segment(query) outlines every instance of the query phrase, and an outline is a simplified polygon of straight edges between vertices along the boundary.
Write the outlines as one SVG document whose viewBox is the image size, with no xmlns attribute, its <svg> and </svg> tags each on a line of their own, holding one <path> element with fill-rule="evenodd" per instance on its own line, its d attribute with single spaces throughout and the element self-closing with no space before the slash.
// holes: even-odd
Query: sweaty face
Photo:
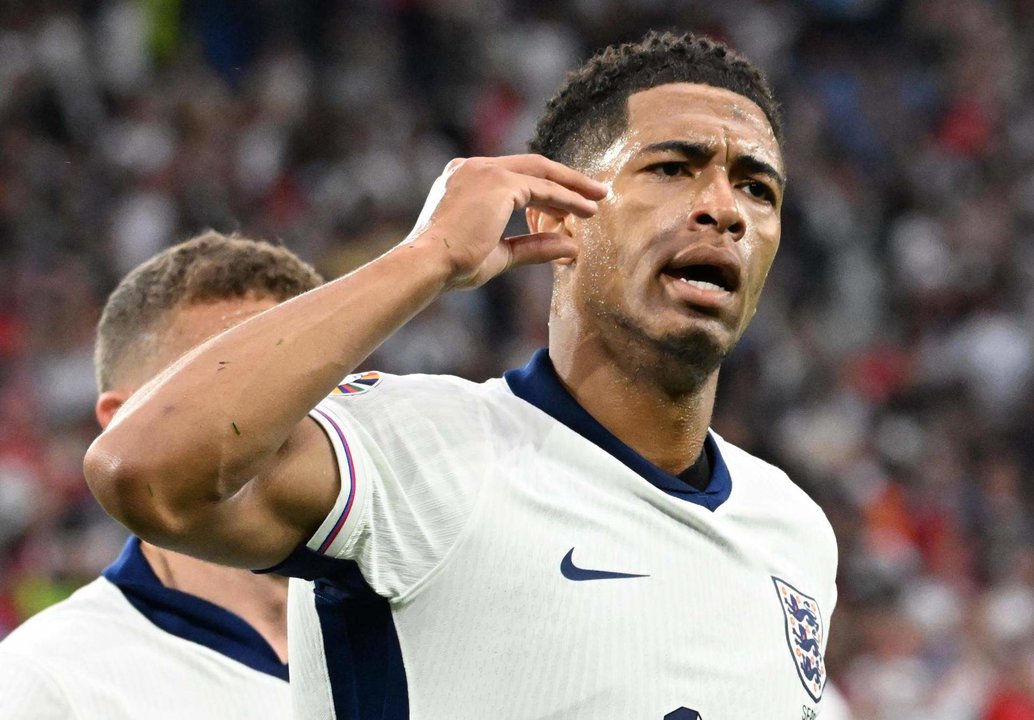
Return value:
<svg viewBox="0 0 1034 720">
<path fill-rule="evenodd" d="M 576 263 L 564 271 L 558 300 L 583 316 L 602 334 L 621 334 L 714 367 L 701 369 L 710 372 L 741 336 L 752 317 L 779 242 L 783 178 L 782 156 L 770 125 L 761 108 L 743 96 L 707 85 L 676 83 L 652 88 L 630 96 L 628 128 L 587 171 L 612 188 L 596 216 L 586 220 L 569 220 L 569 228 L 582 246 Z"/>
</svg>

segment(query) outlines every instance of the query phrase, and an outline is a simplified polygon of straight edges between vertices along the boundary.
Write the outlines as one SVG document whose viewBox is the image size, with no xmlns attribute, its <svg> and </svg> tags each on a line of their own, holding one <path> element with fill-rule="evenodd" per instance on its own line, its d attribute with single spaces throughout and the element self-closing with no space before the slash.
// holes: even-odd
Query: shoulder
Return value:
<svg viewBox="0 0 1034 720">
<path fill-rule="evenodd" d="M 335 505 L 307 543 L 308 550 L 337 559 L 356 560 L 364 576 L 379 593 L 398 595 L 434 567 L 461 531 L 498 457 L 496 438 L 507 435 L 491 405 L 492 383 L 479 384 L 451 376 L 367 373 L 351 376 L 309 414 L 323 429 L 334 450 L 342 486 Z M 291 566 L 287 573 L 310 577 L 309 567 Z M 361 380 L 366 383 L 360 390 L 352 386 Z"/>
<path fill-rule="evenodd" d="M 781 504 L 774 508 L 807 516 L 827 527 L 829 523 L 822 508 L 780 468 L 758 457 L 712 433 L 735 484 L 739 484 L 757 500 L 769 503 L 775 501 Z"/>
<path fill-rule="evenodd" d="M 112 634 L 135 635 L 149 627 L 147 623 L 125 599 L 119 590 L 102 576 L 79 589 L 68 598 L 44 610 L 25 621 L 0 643 L 0 657 L 15 654 L 34 657 L 39 666 L 62 662 L 63 658 L 75 656 L 80 663 L 84 655 L 97 651 L 99 638 Z"/>
<path fill-rule="evenodd" d="M 61 675 L 41 664 L 31 655 L 5 651 L 0 642 L 0 697 L 3 701 L 0 705 L 0 720 L 43 720 L 53 718 L 78 718 L 75 707 L 61 681 Z"/>
<path fill-rule="evenodd" d="M 323 402 L 348 412 L 365 412 L 369 407 L 383 410 L 395 407 L 408 408 L 418 407 L 427 412 L 440 411 L 444 408 L 468 406 L 479 401 L 484 396 L 486 384 L 481 384 L 450 375 L 415 374 L 397 375 L 375 371 L 351 374 L 343 379 Z"/>
<path fill-rule="evenodd" d="M 400 375 L 373 370 L 346 376 L 328 396 L 335 399 L 366 402 L 379 397 L 383 401 L 390 398 L 408 397 L 414 394 L 423 396 L 436 395 L 454 395 L 471 396 L 479 394 L 487 383 L 478 383 L 452 375 L 419 373 Z"/>
<path fill-rule="evenodd" d="M 104 578 L 98 578 L 74 593 L 68 598 L 31 617 L 0 642 L 0 695 L 17 698 L 40 710 L 45 707 L 63 707 L 67 700 L 68 682 L 81 668 L 91 666 L 96 656 L 109 653 L 113 640 L 120 638 L 129 641 L 148 631 L 147 625 L 117 589 Z"/>
<path fill-rule="evenodd" d="M 838 550 L 833 529 L 823 509 L 781 469 L 724 440 L 715 433 L 719 449 L 732 477 L 735 502 L 740 511 L 749 516 L 763 517 L 782 530 L 782 535 L 797 548 L 806 548 L 800 555 L 816 561 L 831 584 L 836 571 Z"/>
<path fill-rule="evenodd" d="M 472 431 L 500 422 L 499 406 L 522 404 L 508 390 L 501 377 L 480 383 L 449 375 L 414 374 L 400 375 L 371 371 L 348 376 L 314 409 L 316 413 L 324 412 L 350 426 L 353 431 L 360 429 L 374 435 L 386 433 L 394 435 L 406 430 L 434 425 L 444 433 L 451 431 L 450 440 L 470 439 Z"/>
</svg>

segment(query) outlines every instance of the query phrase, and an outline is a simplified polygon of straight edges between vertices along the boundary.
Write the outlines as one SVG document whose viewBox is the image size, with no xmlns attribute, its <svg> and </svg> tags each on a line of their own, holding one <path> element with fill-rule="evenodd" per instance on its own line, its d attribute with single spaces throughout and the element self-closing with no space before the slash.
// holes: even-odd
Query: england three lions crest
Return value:
<svg viewBox="0 0 1034 720">
<path fill-rule="evenodd" d="M 803 593 L 779 578 L 772 577 L 784 616 L 787 643 L 801 681 L 809 696 L 817 703 L 821 698 L 826 678 L 826 672 L 821 648 L 824 640 L 824 631 L 817 601 L 812 597 Z"/>
</svg>

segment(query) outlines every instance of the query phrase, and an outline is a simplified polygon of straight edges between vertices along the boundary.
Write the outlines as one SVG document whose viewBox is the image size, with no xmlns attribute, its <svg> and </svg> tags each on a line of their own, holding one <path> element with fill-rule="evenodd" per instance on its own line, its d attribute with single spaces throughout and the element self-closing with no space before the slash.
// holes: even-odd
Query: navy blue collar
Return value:
<svg viewBox="0 0 1034 720">
<path fill-rule="evenodd" d="M 703 490 L 697 490 L 679 478 L 664 471 L 617 438 L 586 411 L 565 388 L 556 373 L 546 349 L 540 349 L 524 368 L 507 371 L 503 376 L 514 394 L 545 412 L 613 456 L 648 481 L 668 494 L 704 507 L 713 511 L 728 499 L 732 485 L 731 475 L 712 435 L 708 433 L 704 446 L 712 460 L 711 479 Z"/>
<path fill-rule="evenodd" d="M 200 644 L 254 669 L 288 681 L 288 666 L 280 662 L 279 657 L 265 639 L 251 626 L 239 616 L 219 606 L 195 596 L 163 586 L 141 551 L 139 538 L 130 537 L 118 559 L 103 572 L 103 576 L 119 588 L 129 602 L 153 624 L 172 635 Z"/>
</svg>

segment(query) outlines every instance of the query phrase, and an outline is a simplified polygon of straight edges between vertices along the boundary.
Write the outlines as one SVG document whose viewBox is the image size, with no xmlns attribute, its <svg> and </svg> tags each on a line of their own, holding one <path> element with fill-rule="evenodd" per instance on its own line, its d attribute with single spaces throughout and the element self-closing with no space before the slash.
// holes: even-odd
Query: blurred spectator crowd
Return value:
<svg viewBox="0 0 1034 720">
<path fill-rule="evenodd" d="M 722 3 L 655 0 L 314 0 L 289 4 L 272 0 L 14 0 L 0 4 L 0 601 L 0 638 L 23 619 L 90 579 L 116 555 L 124 533 L 93 504 L 81 476 L 82 453 L 95 434 L 92 332 L 104 299 L 122 274 L 160 249 L 209 227 L 282 241 L 333 278 L 404 238 L 432 181 L 452 156 L 522 152 L 540 109 L 565 72 L 606 43 L 636 38 L 646 28 L 692 29 L 726 40 L 765 68 L 785 105 L 789 182 L 782 247 L 753 327 L 723 370 L 715 425 L 727 438 L 785 468 L 827 510 L 840 542 L 839 600 L 827 655 L 828 668 L 860 720 L 1030 720 L 1034 715 L 1034 4 L 1031 0 L 746 0 Z M 516 272 L 479 291 L 448 296 L 402 330 L 368 364 L 387 370 L 455 373 L 479 380 L 521 363 L 545 341 L 550 271 L 535 267 Z"/>
</svg>

